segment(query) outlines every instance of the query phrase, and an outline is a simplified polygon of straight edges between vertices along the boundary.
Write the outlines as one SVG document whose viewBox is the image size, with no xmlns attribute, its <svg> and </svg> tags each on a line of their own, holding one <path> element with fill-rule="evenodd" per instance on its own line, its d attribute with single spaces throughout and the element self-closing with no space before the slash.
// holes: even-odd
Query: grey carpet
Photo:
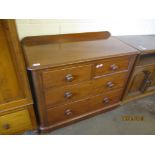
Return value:
<svg viewBox="0 0 155 155">
<path fill-rule="evenodd" d="M 121 135 L 125 134 L 127 135 L 134 134 L 143 135 L 141 134 L 150 135 L 155 134 L 155 95 L 148 97 L 130 102 L 117 108 L 113 110 L 90 118 L 68 126 L 63 128 L 58 129 L 48 134 L 53 135 L 105 135 L 109 134 L 112 135 L 121 134 Z M 124 116 L 129 116 L 133 117 L 136 116 L 139 118 L 143 117 L 143 120 L 130 120 L 132 121 L 122 120 L 123 115 Z"/>
</svg>

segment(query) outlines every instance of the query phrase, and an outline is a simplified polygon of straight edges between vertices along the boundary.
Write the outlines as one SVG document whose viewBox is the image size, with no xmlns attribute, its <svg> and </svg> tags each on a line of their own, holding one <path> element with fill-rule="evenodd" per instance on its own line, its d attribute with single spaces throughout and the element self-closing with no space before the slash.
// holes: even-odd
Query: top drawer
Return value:
<svg viewBox="0 0 155 155">
<path fill-rule="evenodd" d="M 93 76 L 100 76 L 106 74 L 108 74 L 120 71 L 127 70 L 129 65 L 129 62 L 130 58 L 128 57 L 121 57 L 117 58 L 114 58 L 106 60 L 107 59 L 99 61 L 94 64 L 93 69 L 94 67 L 94 72 Z"/>
<path fill-rule="evenodd" d="M 43 81 L 43 87 L 46 88 L 47 88 L 60 85 L 72 84 L 80 82 L 85 80 L 89 80 L 91 77 L 91 65 L 87 65 L 83 66 L 80 66 L 68 68 L 60 69 L 58 70 L 44 71 L 42 75 Z"/>
</svg>

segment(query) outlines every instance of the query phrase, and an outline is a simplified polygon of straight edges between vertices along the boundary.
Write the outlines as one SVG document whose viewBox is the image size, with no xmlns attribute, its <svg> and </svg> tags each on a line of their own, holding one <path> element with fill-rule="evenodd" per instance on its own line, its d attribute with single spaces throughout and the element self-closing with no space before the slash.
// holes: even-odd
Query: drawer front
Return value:
<svg viewBox="0 0 155 155">
<path fill-rule="evenodd" d="M 52 88 L 54 89 L 49 89 L 45 90 L 45 102 L 47 107 L 51 107 L 64 102 L 70 102 L 75 100 L 80 99 L 88 95 L 89 95 L 92 90 L 90 82 L 85 82 L 87 83 L 76 84 L 62 87 Z"/>
<path fill-rule="evenodd" d="M 43 81 L 43 87 L 46 88 L 47 88 L 55 86 L 63 85 L 74 84 L 82 81 L 89 80 L 91 77 L 91 65 L 87 65 L 83 66 L 75 67 L 63 69 L 50 71 L 44 71 L 42 75 Z"/>
<path fill-rule="evenodd" d="M 49 124 L 53 124 L 61 122 L 81 115 L 84 114 L 100 109 L 106 107 L 110 106 L 120 101 L 121 96 L 122 94 L 122 90 L 118 90 L 110 93 L 105 94 L 92 97 L 85 100 L 77 101 L 79 102 L 74 102 L 67 104 L 66 104 L 53 108 L 47 110 L 48 120 Z"/>
<path fill-rule="evenodd" d="M 94 67 L 94 71 L 93 76 L 101 76 L 105 74 L 108 74 L 120 71 L 127 70 L 129 65 L 129 59 L 130 61 L 129 57 L 122 57 L 118 58 L 113 58 L 109 60 L 105 60 L 99 61 L 98 62 L 94 64 L 93 69 Z"/>
<path fill-rule="evenodd" d="M 0 117 L 0 134 L 14 134 L 28 130 L 32 128 L 31 122 L 29 114 L 27 110 L 20 110 L 22 111 L 15 112 L 1 116 Z"/>
<path fill-rule="evenodd" d="M 92 81 L 92 84 L 93 94 L 98 94 L 109 91 L 116 89 L 123 88 L 126 82 L 128 76 L 128 72 L 123 72 L 119 73 L 111 75 L 106 76 L 101 78 L 97 78 Z"/>
</svg>

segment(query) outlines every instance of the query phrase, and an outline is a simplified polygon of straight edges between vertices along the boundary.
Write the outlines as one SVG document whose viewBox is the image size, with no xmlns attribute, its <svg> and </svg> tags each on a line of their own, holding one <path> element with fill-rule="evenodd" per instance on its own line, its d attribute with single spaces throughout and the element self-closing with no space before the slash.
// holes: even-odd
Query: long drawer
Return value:
<svg viewBox="0 0 155 155">
<path fill-rule="evenodd" d="M 22 110 L 8 114 L 1 116 L 0 117 L 0 134 L 14 134 L 25 131 L 33 128 L 32 127 L 32 126 L 28 110 L 24 109 L 26 110 Z"/>
<path fill-rule="evenodd" d="M 71 119 L 78 116 L 97 110 L 102 108 L 107 107 L 119 102 L 122 94 L 122 89 L 118 89 L 120 90 L 116 90 L 109 93 L 104 93 L 106 94 L 99 95 L 79 101 L 61 105 L 54 108 L 49 109 L 47 110 L 48 122 L 51 125 L 57 123 L 62 122 L 66 120 Z"/>
<path fill-rule="evenodd" d="M 67 103 L 68 102 L 74 101 L 85 98 L 90 95 L 94 95 L 109 91 L 116 89 L 121 88 L 124 86 L 126 80 L 127 74 L 126 72 L 121 72 L 123 73 L 112 74 L 114 75 L 107 76 L 89 81 L 90 82 L 85 82 L 78 84 L 61 87 L 58 87 L 50 89 L 45 90 L 45 102 L 47 107 L 50 107 L 55 106 L 59 104 L 61 104 L 65 102 Z"/>
</svg>

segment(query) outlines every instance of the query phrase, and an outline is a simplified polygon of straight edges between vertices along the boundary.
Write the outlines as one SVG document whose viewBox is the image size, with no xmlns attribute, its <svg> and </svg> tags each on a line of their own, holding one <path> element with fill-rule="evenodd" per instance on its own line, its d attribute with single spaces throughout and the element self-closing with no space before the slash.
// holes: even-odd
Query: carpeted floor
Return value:
<svg viewBox="0 0 155 155">
<path fill-rule="evenodd" d="M 108 134 L 112 135 L 119 134 L 128 134 L 126 135 L 133 134 L 145 134 L 150 135 L 155 134 L 155 95 L 148 97 L 128 103 L 113 110 L 96 116 L 79 122 L 60 129 L 59 129 L 47 134 L 54 135 L 104 135 Z"/>
</svg>

